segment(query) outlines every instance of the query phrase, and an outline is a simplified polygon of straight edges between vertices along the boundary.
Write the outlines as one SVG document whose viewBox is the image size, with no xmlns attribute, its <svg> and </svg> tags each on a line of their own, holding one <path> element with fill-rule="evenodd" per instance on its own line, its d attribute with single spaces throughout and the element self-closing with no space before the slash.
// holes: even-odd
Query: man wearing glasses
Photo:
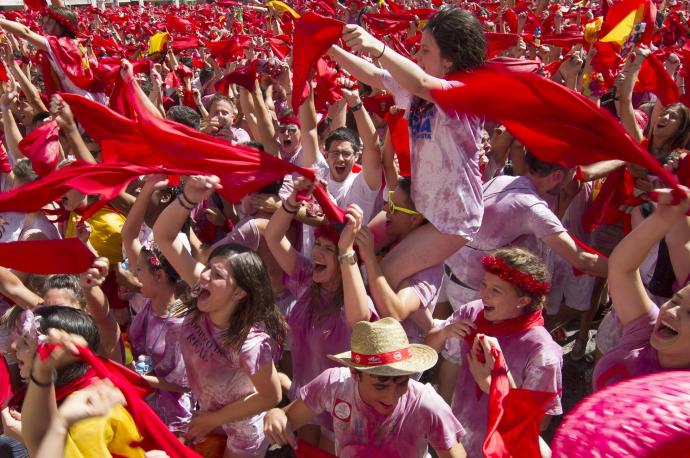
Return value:
<svg viewBox="0 0 690 458">
<path fill-rule="evenodd" d="M 358 234 L 356 240 L 358 250 L 367 272 L 370 293 L 380 317 L 391 317 L 401 321 L 410 342 L 422 343 L 433 324 L 432 316 L 438 297 L 443 275 L 442 264 L 421 271 L 406 279 L 394 290 L 387 281 L 379 264 L 372 234 L 368 228 L 363 227 Z M 417 211 L 411 196 L 411 177 L 400 178 L 396 188 L 388 193 L 385 228 L 387 238 L 394 241 L 391 245 L 398 243 L 421 225 L 427 224 L 425 217 Z"/>
<path fill-rule="evenodd" d="M 363 105 L 357 92 L 343 89 L 344 98 L 355 119 L 358 132 L 344 127 L 337 128 L 328 134 L 324 142 L 325 150 L 322 155 L 318 140 L 315 109 L 311 98 L 300 109 L 302 156 L 302 164 L 314 164 L 318 175 L 326 181 L 328 191 L 334 198 L 336 202 L 342 209 L 355 202 L 364 212 L 363 223 L 368 223 L 374 214 L 374 209 L 382 184 L 382 161 L 379 140 L 374 124 Z M 353 170 L 359 159 L 361 154 L 361 169 L 358 173 Z M 325 155 L 327 168 L 319 167 Z"/>
</svg>

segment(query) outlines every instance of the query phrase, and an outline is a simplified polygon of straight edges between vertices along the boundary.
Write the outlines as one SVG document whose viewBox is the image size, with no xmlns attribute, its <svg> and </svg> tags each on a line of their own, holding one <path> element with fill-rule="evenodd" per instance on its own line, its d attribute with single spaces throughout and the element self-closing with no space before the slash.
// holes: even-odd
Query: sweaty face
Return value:
<svg viewBox="0 0 690 458">
<path fill-rule="evenodd" d="M 531 299 L 527 296 L 518 296 L 514 286 L 496 275 L 486 272 L 480 288 L 480 296 L 484 305 L 484 315 L 487 320 L 494 322 L 507 320 L 521 316 L 524 312 L 524 307 L 530 303 Z"/>
<path fill-rule="evenodd" d="M 137 259 L 135 271 L 135 274 L 142 286 L 140 292 L 144 298 L 152 298 L 155 296 L 157 288 L 157 283 L 155 275 L 151 270 L 148 262 L 147 255 L 142 251 Z"/>
<path fill-rule="evenodd" d="M 662 305 L 649 343 L 659 352 L 660 359 L 674 361 L 674 367 L 690 367 L 690 286 L 686 286 L 675 294 L 670 300 Z"/>
<path fill-rule="evenodd" d="M 232 306 L 238 299 L 236 294 L 242 290 L 237 287 L 233 272 L 227 260 L 222 257 L 213 257 L 208 263 L 199 280 L 199 289 L 197 299 L 197 308 L 202 312 L 210 314 L 215 323 L 228 323 L 232 311 Z"/>
<path fill-rule="evenodd" d="M 434 77 L 443 78 L 449 72 L 452 67 L 452 62 L 442 57 L 440 49 L 433 35 L 430 31 L 426 30 L 422 34 L 421 45 L 420 49 L 415 56 L 418 64 L 425 72 Z"/>
<path fill-rule="evenodd" d="M 360 396 L 365 403 L 382 415 L 389 415 L 393 413 L 401 397 L 407 393 L 409 382 L 409 376 L 389 377 L 382 377 L 361 373 L 356 373 L 353 375 L 358 381 L 358 388 Z"/>
<path fill-rule="evenodd" d="M 46 34 L 51 35 L 59 36 L 62 30 L 62 26 L 60 26 L 58 22 L 48 16 L 42 16 L 41 23 L 42 29 Z"/>
<path fill-rule="evenodd" d="M 21 378 L 27 380 L 29 378 L 37 345 L 36 340 L 30 337 L 20 334 L 12 341 L 10 350 L 15 354 L 17 360 Z"/>
<path fill-rule="evenodd" d="M 350 174 L 357 158 L 353 145 L 348 140 L 335 140 L 331 143 L 326 157 L 333 180 L 340 182 L 344 181 Z"/>
<path fill-rule="evenodd" d="M 393 239 L 400 240 L 410 233 L 416 227 L 414 223 L 415 216 L 399 211 L 394 210 L 392 213 L 389 206 L 385 206 L 386 214 L 385 230 L 387 235 Z M 389 198 L 396 206 L 411 209 L 412 205 L 407 193 L 398 187 Z"/>
</svg>

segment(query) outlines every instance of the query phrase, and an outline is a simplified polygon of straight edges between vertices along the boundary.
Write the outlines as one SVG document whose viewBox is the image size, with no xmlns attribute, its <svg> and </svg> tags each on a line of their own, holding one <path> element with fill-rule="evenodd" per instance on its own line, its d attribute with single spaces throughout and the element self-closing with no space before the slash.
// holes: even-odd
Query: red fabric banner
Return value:
<svg viewBox="0 0 690 458">
<path fill-rule="evenodd" d="M 511 388 L 502 352 L 492 347 L 492 354 L 494 359 L 489 396 L 489 414 L 487 435 L 483 444 L 483 453 L 486 458 L 510 458 L 514 457 L 535 458 L 541 457 L 539 446 L 539 424 L 545 413 L 545 406 L 558 394 L 524 389 Z"/>
<path fill-rule="evenodd" d="M 532 73 L 508 71 L 487 67 L 468 73 L 459 74 L 455 77 L 461 84 L 448 89 L 434 91 L 432 95 L 439 106 L 450 111 L 456 110 L 500 121 L 532 153 L 543 161 L 568 167 L 612 159 L 619 159 L 640 165 L 672 186 L 678 185 L 676 178 L 659 164 L 653 156 L 629 136 L 613 116 L 584 97 L 554 82 Z"/>
<path fill-rule="evenodd" d="M 78 274 L 87 270 L 93 263 L 96 257 L 81 240 L 74 238 L 59 240 L 41 240 L 19 241 L 0 243 L 0 265 L 12 269 L 23 272 L 41 274 Z"/>
<path fill-rule="evenodd" d="M 331 46 L 337 42 L 342 36 L 343 22 L 325 17 L 313 12 L 307 12 L 297 21 L 294 33 L 293 60 L 292 67 L 293 71 L 292 82 L 293 86 L 291 104 L 296 113 L 309 95 L 309 87 L 307 83 L 311 72 L 315 69 L 319 58 L 325 54 Z"/>
<path fill-rule="evenodd" d="M 26 157 L 31 160 L 33 170 L 40 176 L 45 176 L 54 171 L 57 166 L 59 159 L 60 146 L 58 136 L 59 127 L 55 121 L 49 121 L 30 132 L 27 136 L 22 139 L 18 145 L 20 152 Z"/>
</svg>

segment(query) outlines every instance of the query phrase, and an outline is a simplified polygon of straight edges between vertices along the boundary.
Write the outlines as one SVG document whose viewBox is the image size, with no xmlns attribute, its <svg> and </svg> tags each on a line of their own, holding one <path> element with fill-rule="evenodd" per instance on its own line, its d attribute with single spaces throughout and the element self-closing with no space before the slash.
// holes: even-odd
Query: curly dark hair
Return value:
<svg viewBox="0 0 690 458">
<path fill-rule="evenodd" d="M 234 350 L 239 351 L 252 327 L 256 325 L 263 325 L 263 330 L 280 346 L 284 342 L 287 331 L 287 324 L 275 303 L 269 275 L 264 263 L 257 253 L 243 246 L 236 244 L 225 244 L 214 249 L 209 256 L 209 260 L 220 257 L 225 259 L 231 269 L 236 285 L 246 293 L 245 297 L 238 303 L 236 310 L 230 319 L 229 326 L 224 335 L 224 344 Z"/>
<path fill-rule="evenodd" d="M 481 24 L 469 11 L 458 8 L 444 8 L 432 15 L 424 29 L 430 31 L 440 49 L 441 56 L 453 63 L 450 72 L 456 72 L 470 69 L 481 66 L 485 62 L 487 44 Z"/>
</svg>

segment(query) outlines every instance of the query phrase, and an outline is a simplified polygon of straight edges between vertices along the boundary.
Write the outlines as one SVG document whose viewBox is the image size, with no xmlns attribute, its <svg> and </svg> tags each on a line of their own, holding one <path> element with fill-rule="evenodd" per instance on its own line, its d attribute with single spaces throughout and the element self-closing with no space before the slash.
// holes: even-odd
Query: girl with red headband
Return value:
<svg viewBox="0 0 690 458">
<path fill-rule="evenodd" d="M 273 215 L 265 231 L 264 237 L 274 257 L 285 273 L 285 284 L 297 300 L 287 321 L 290 329 L 293 378 L 289 396 L 291 400 L 295 399 L 300 388 L 315 378 L 326 369 L 337 366 L 327 355 L 347 350 L 353 325 L 360 321 L 369 321 L 377 316 L 374 307 L 367 293 L 357 262 L 357 256 L 353 248 L 356 236 L 362 224 L 363 212 L 356 204 L 348 207 L 346 218 L 347 223 L 341 234 L 334 226 L 319 226 L 315 232 L 315 241 L 309 258 L 300 255 L 285 236 L 300 206 L 297 199 L 298 194 L 310 190 L 311 183 L 303 179 L 297 179 L 292 194 Z M 300 432 L 303 438 L 329 451 L 333 452 L 332 419 L 326 414 L 317 418 L 318 427 L 308 426 Z"/>
<path fill-rule="evenodd" d="M 441 352 L 444 358 L 442 365 L 460 365 L 457 379 L 447 379 L 442 368 L 440 384 L 442 394 L 448 401 L 452 395 L 452 411 L 467 430 L 462 442 L 469 456 L 481 456 L 483 443 L 487 433 L 487 421 L 489 417 L 489 393 L 492 365 L 485 355 L 493 348 L 502 351 L 513 387 L 552 393 L 561 393 L 562 350 L 544 327 L 542 312 L 545 296 L 549 291 L 548 274 L 542 261 L 530 252 L 519 248 L 504 248 L 481 260 L 485 273 L 480 292 L 481 299 L 467 304 L 457 311 L 440 326 L 429 333 L 426 343 Z M 544 409 L 548 415 L 562 414 L 560 400 L 558 396 Z M 548 425 L 550 417 L 546 416 L 541 425 L 542 431 Z"/>
</svg>

